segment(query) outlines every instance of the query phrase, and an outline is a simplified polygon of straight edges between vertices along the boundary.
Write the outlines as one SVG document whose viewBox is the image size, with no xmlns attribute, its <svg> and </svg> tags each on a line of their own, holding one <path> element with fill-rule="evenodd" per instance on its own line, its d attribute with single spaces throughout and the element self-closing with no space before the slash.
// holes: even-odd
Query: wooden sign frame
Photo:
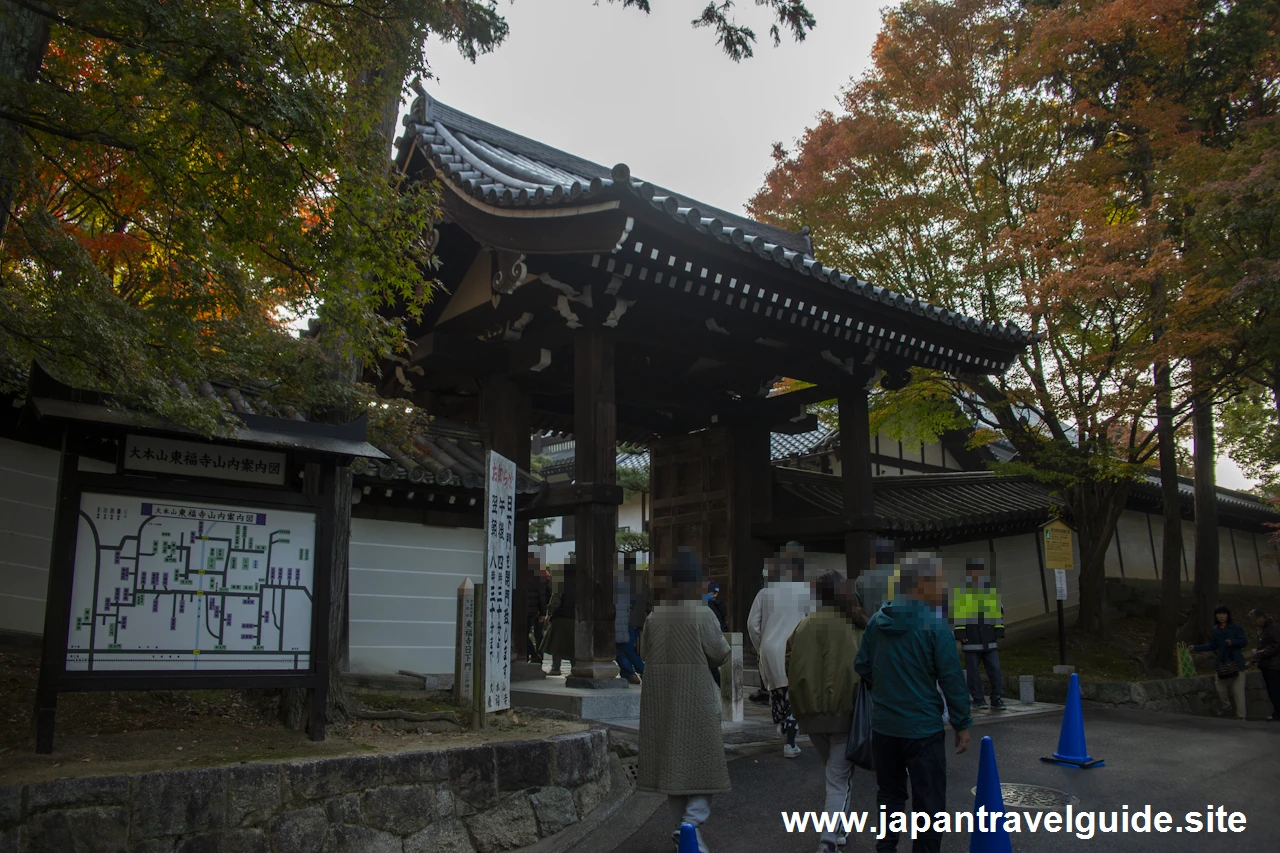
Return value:
<svg viewBox="0 0 1280 853">
<path fill-rule="evenodd" d="M 37 753 L 52 753 L 58 693 L 64 692 L 157 690 L 299 688 L 308 690 L 310 710 L 309 737 L 314 741 L 324 740 L 329 666 L 329 616 L 339 455 L 298 450 L 287 451 L 291 471 L 308 462 L 316 462 L 320 475 L 319 487 L 310 494 L 280 486 L 235 484 L 222 481 L 178 479 L 160 473 L 122 472 L 107 475 L 79 470 L 82 442 L 88 431 L 68 426 L 63 432 L 43 639 L 43 649 L 34 715 Z M 315 514 L 316 520 L 313 566 L 309 665 L 306 671 L 225 670 L 170 670 L 83 672 L 67 670 L 68 636 L 81 500 L 85 492 L 240 504 Z"/>
</svg>

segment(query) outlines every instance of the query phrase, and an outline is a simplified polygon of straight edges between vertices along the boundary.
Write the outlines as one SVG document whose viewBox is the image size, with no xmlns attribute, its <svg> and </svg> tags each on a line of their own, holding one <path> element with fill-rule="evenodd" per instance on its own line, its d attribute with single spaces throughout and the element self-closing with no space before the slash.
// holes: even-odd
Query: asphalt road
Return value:
<svg viewBox="0 0 1280 853">
<path fill-rule="evenodd" d="M 978 763 L 978 738 L 987 734 L 994 739 L 1001 782 L 1037 785 L 1065 791 L 1079 800 L 1074 810 L 1118 810 L 1127 803 L 1132 811 L 1150 803 L 1153 812 L 1170 811 L 1177 827 L 1186 812 L 1219 805 L 1245 814 L 1247 821 L 1244 833 L 1095 834 L 1088 841 L 1059 832 L 1012 835 L 1014 851 L 1091 851 L 1095 853 L 1154 851 L 1161 853 L 1276 850 L 1280 839 L 1280 725 L 1117 710 L 1086 711 L 1086 735 L 1091 756 L 1104 759 L 1106 767 L 1082 770 L 1043 763 L 1037 759 L 1056 749 L 1061 719 L 1055 714 L 983 724 L 973 729 L 974 743 L 966 754 L 948 756 L 948 810 L 972 810 Z M 814 751 L 807 747 L 799 759 L 783 760 L 779 750 L 730 762 L 732 793 L 715 797 L 704 835 L 712 853 L 743 850 L 811 853 L 819 847 L 817 833 L 786 833 L 780 812 L 821 809 L 823 797 L 821 773 Z M 615 838 L 597 848 L 623 853 L 670 853 L 673 824 L 665 802 L 646 819 L 657 801 L 651 796 L 636 795 L 634 820 L 617 819 Z M 874 775 L 855 771 L 853 808 L 876 812 Z M 850 836 L 848 853 L 870 853 L 875 846 L 872 834 Z M 943 851 L 957 853 L 970 849 L 967 834 L 944 835 Z M 898 850 L 910 851 L 910 840 L 904 836 Z"/>
</svg>

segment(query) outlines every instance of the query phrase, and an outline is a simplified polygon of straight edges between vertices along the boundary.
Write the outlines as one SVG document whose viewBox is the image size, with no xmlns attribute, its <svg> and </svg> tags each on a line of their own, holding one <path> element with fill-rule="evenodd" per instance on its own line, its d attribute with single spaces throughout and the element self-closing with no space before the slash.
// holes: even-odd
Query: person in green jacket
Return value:
<svg viewBox="0 0 1280 853">
<path fill-rule="evenodd" d="M 941 612 L 946 603 L 939 558 L 932 554 L 909 555 L 900 571 L 897 595 L 870 620 L 855 662 L 855 670 L 870 685 L 874 706 L 872 717 L 872 750 L 877 776 L 877 803 L 891 812 L 906 810 L 909 780 L 912 811 L 932 814 L 946 809 L 945 730 L 942 721 L 944 700 L 955 735 L 956 754 L 965 752 L 969 746 L 970 702 L 963 672 L 955 651 L 955 637 Z M 937 853 L 941 845 L 940 833 L 929 831 L 914 839 L 912 853 Z M 876 843 L 876 850 L 883 853 L 897 849 L 898 834 L 886 832 Z"/>
<path fill-rule="evenodd" d="M 786 643 L 785 661 L 792 712 L 802 732 L 808 735 L 825 770 L 825 812 L 845 812 L 849 810 L 853 765 L 845 756 L 859 678 L 854 666 L 867 618 L 854 599 L 852 590 L 840 572 L 828 571 L 817 578 L 814 586 L 819 608 L 806 616 L 796 627 Z M 819 853 L 835 853 L 840 836 L 833 830 L 822 832 Z"/>
</svg>

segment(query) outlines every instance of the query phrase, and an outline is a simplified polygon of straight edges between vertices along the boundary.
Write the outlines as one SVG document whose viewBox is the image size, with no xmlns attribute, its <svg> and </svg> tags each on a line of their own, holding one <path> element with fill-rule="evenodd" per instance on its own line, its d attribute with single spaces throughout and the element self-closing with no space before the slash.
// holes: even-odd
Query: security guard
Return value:
<svg viewBox="0 0 1280 853">
<path fill-rule="evenodd" d="M 1003 608 L 1000 594 L 986 573 L 985 562 L 980 558 L 969 558 L 966 564 L 966 584 L 952 594 L 951 616 L 957 638 L 965 655 L 968 686 L 974 708 L 986 708 L 987 704 L 984 698 L 979 663 L 984 666 L 991 685 L 991 709 L 1004 710 L 1003 683 L 996 642 L 1004 637 Z"/>
</svg>

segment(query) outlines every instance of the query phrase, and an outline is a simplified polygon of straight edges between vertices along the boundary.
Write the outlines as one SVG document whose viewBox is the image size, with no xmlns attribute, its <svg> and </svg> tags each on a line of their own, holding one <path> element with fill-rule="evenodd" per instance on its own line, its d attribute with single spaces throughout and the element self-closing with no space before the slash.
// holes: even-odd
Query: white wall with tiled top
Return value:
<svg viewBox="0 0 1280 853">
<path fill-rule="evenodd" d="M 350 547 L 350 667 L 353 672 L 395 673 L 401 670 L 429 673 L 450 673 L 454 670 L 456 591 L 466 577 L 479 584 L 483 567 L 483 530 L 468 528 L 449 528 L 380 520 L 353 518 Z"/>
</svg>

